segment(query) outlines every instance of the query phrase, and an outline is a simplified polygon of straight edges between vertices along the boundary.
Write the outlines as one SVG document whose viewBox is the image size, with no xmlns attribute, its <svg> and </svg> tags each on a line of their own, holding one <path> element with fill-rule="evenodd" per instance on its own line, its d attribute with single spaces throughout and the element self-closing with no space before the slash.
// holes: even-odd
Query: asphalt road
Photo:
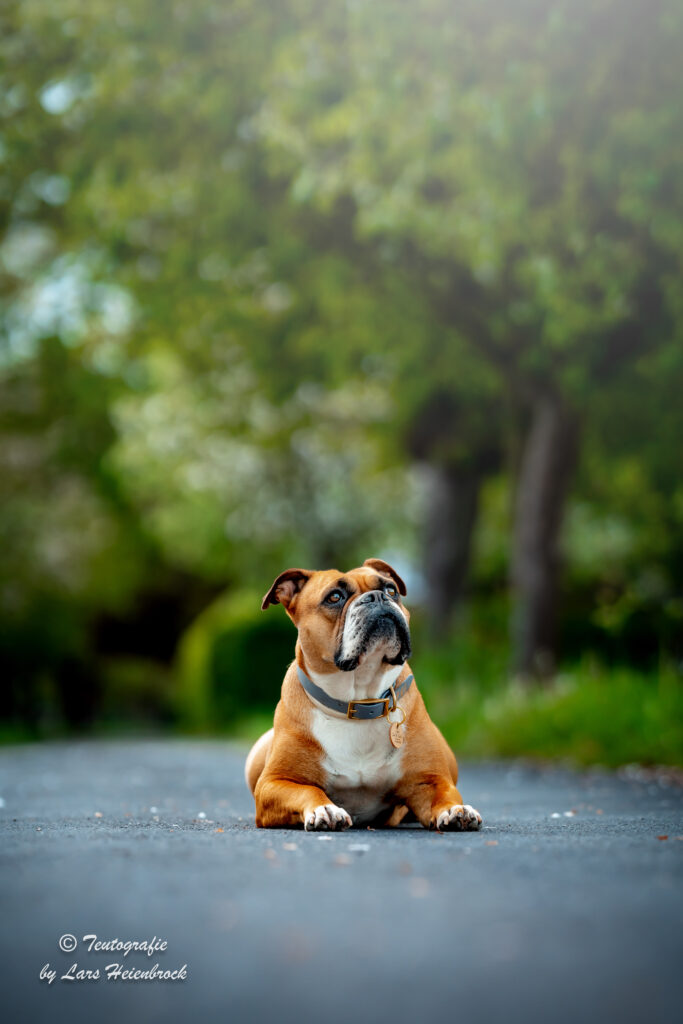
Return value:
<svg viewBox="0 0 683 1024">
<path fill-rule="evenodd" d="M 683 1007 L 683 790 L 660 782 L 495 764 L 461 765 L 461 792 L 485 816 L 483 832 L 439 835 L 414 827 L 327 835 L 253 828 L 251 798 L 243 784 L 243 749 L 219 742 L 141 741 L 30 746 L 0 749 L 0 811 L 2 1016 L 4 1021 L 182 1022 L 218 1017 L 225 1022 L 420 1021 L 437 1018 L 504 1022 L 681 1021 Z M 149 958 L 144 951 L 87 950 L 86 934 L 106 940 L 166 940 L 166 949 Z M 125 969 L 187 970 L 186 980 L 107 979 L 105 968 L 118 962 Z M 73 963 L 100 978 L 60 980 Z M 57 942 L 64 933 L 77 937 L 76 950 L 62 953 Z M 38 976 L 45 965 L 57 974 L 52 984 Z"/>
</svg>

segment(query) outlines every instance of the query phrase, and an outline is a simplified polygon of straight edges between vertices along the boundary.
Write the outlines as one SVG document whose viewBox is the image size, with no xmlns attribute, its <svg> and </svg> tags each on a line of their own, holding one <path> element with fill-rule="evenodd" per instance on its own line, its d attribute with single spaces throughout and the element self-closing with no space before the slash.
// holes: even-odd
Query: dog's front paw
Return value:
<svg viewBox="0 0 683 1024">
<path fill-rule="evenodd" d="M 469 805 L 454 805 L 440 812 L 433 823 L 433 827 L 440 831 L 475 831 L 481 829 L 482 819 L 478 811 Z"/>
<path fill-rule="evenodd" d="M 318 806 L 306 814 L 304 823 L 305 831 L 324 830 L 343 830 L 352 826 L 352 819 L 344 809 L 333 804 L 327 804 Z"/>
</svg>

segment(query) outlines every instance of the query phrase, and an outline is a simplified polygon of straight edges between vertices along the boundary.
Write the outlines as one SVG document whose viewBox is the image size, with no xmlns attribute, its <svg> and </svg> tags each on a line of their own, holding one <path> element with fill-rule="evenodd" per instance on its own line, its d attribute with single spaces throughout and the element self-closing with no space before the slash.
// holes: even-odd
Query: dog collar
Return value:
<svg viewBox="0 0 683 1024">
<path fill-rule="evenodd" d="M 380 697 L 369 699 L 359 699 L 346 702 L 332 697 L 310 679 L 297 663 L 297 671 L 300 683 L 306 692 L 317 701 L 329 709 L 337 712 L 352 720 L 367 720 L 385 717 L 390 709 L 390 702 L 394 703 L 391 688 L 387 689 Z M 414 678 L 412 674 L 394 688 L 396 701 L 407 692 Z"/>
</svg>

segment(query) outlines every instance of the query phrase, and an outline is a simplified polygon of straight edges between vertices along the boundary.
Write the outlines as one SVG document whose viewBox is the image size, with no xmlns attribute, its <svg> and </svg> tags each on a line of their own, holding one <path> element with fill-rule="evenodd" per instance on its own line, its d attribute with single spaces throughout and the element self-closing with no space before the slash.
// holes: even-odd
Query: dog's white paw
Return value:
<svg viewBox="0 0 683 1024">
<path fill-rule="evenodd" d="M 478 811 L 469 805 L 454 805 L 439 814 L 436 820 L 435 826 L 437 830 L 444 831 L 448 830 L 461 831 L 472 831 L 479 830 L 482 824 L 482 818 Z"/>
<path fill-rule="evenodd" d="M 325 830 L 343 830 L 352 826 L 352 819 L 344 809 L 333 804 L 321 805 L 306 814 L 304 825 L 306 831 Z"/>
</svg>

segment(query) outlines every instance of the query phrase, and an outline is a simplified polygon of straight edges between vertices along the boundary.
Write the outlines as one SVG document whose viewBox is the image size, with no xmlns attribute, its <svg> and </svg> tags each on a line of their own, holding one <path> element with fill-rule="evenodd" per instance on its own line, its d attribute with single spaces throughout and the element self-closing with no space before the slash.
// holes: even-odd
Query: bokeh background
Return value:
<svg viewBox="0 0 683 1024">
<path fill-rule="evenodd" d="M 683 149 L 683 9 L 677 0 L 352 0 L 345 2 L 210 0 L 21 0 L 0 11 L 0 294 L 0 461 L 2 738 L 11 741 L 75 731 L 170 730 L 249 735 L 268 724 L 295 636 L 281 608 L 260 613 L 260 596 L 287 566 L 351 568 L 370 555 L 387 558 L 408 580 L 415 625 L 414 669 L 436 721 L 464 753 L 569 757 L 584 763 L 683 763 Z"/>
</svg>

